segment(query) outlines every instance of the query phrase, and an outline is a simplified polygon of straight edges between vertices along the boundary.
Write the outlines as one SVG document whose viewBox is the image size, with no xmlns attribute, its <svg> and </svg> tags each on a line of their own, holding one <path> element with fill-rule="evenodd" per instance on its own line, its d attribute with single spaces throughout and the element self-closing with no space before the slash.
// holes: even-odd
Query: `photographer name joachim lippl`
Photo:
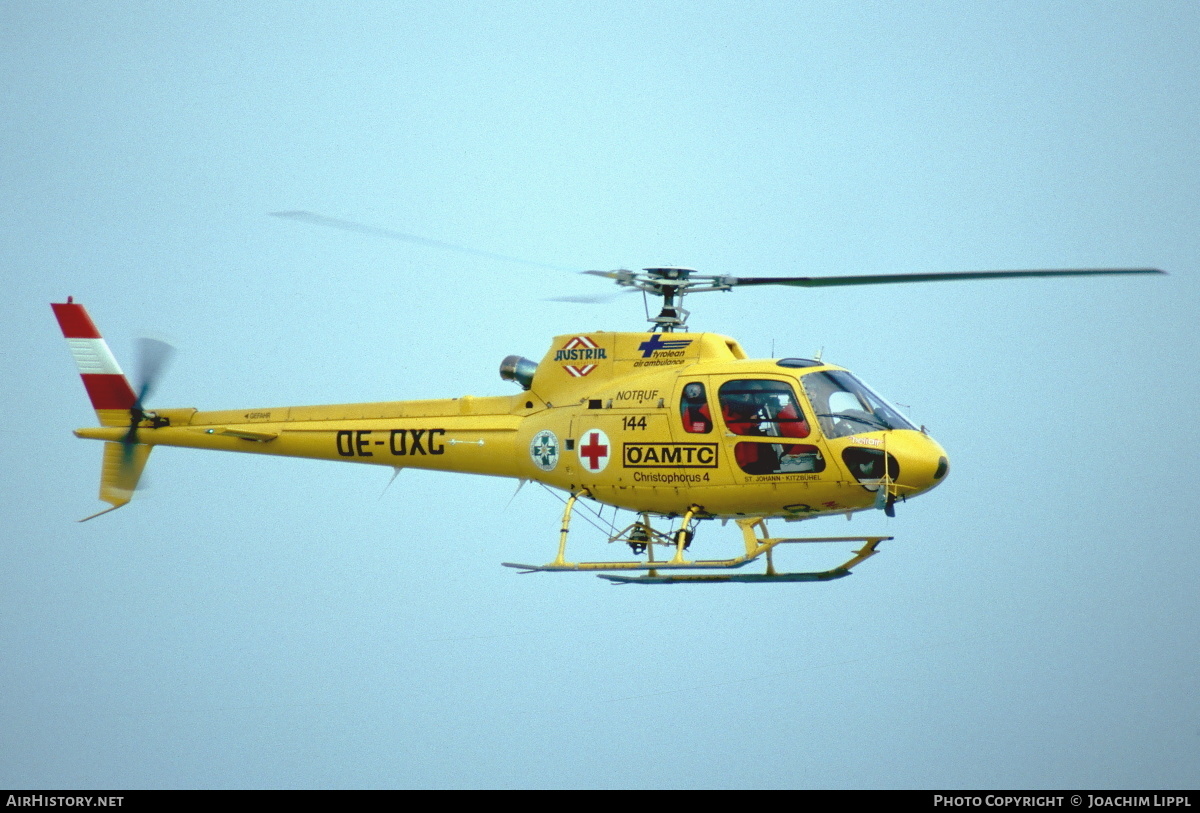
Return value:
<svg viewBox="0 0 1200 813">
<path fill-rule="evenodd" d="M 1143 807 L 1147 806 L 1158 807 L 1191 807 L 1191 799 L 1186 796 L 1160 796 L 1156 795 L 1148 796 L 1094 795 L 1089 794 L 1087 807 Z"/>
<path fill-rule="evenodd" d="M 946 796 L 938 794 L 934 796 L 934 807 L 1064 807 L 1065 796 L 1010 796 L 998 795 L 976 796 Z M 1088 808 L 1103 807 L 1192 807 L 1190 796 L 1160 796 L 1156 795 L 1144 796 L 1122 795 L 1087 795 L 1085 805 L 1083 797 L 1077 794 L 1070 797 L 1070 807 L 1084 807 Z"/>
</svg>

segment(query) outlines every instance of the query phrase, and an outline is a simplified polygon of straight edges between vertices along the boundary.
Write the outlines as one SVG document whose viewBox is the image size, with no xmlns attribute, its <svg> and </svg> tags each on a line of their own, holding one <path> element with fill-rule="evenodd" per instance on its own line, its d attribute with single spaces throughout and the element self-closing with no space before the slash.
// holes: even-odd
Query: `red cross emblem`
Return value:
<svg viewBox="0 0 1200 813">
<path fill-rule="evenodd" d="M 583 443 L 579 449 L 579 457 L 588 472 L 597 473 L 603 470 L 606 466 L 610 456 L 610 444 L 606 434 L 599 430 L 588 430 L 582 434 Z"/>
</svg>

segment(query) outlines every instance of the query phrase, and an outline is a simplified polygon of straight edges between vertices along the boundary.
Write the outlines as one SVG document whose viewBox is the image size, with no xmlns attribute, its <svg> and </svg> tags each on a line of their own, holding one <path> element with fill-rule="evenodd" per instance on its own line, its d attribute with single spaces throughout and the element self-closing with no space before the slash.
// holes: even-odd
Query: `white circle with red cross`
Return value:
<svg viewBox="0 0 1200 813">
<path fill-rule="evenodd" d="M 576 449 L 579 459 L 586 471 L 590 473 L 598 473 L 604 470 L 611 456 L 611 445 L 607 436 L 603 431 L 596 429 L 591 429 L 582 433 L 578 439 Z"/>
</svg>

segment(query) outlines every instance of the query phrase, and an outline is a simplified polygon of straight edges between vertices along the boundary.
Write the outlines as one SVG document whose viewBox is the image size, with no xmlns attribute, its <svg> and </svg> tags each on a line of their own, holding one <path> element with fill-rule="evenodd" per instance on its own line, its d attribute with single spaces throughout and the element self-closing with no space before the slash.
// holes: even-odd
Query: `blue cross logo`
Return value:
<svg viewBox="0 0 1200 813">
<path fill-rule="evenodd" d="M 648 341 L 639 344 L 638 349 L 642 351 L 644 358 L 650 358 L 656 351 L 661 349 L 668 350 L 681 350 L 691 344 L 692 340 L 679 340 L 663 341 L 659 332 L 651 335 Z"/>
</svg>

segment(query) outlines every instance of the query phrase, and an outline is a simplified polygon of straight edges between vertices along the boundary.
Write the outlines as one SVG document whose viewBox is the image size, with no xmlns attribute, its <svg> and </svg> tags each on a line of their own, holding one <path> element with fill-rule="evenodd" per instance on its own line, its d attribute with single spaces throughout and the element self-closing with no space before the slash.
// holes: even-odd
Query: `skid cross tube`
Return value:
<svg viewBox="0 0 1200 813">
<path fill-rule="evenodd" d="M 558 553 L 554 561 L 545 565 L 530 565 L 504 562 L 502 566 L 511 567 L 526 572 L 579 571 L 638 569 L 636 570 L 653 570 L 657 568 L 668 568 L 727 567 L 726 560 L 717 560 L 713 562 L 690 562 L 683 559 L 683 552 L 687 537 L 688 526 L 697 514 L 703 510 L 699 505 L 692 505 L 685 515 L 679 529 L 674 535 L 675 556 L 668 562 L 656 563 L 653 558 L 653 544 L 648 545 L 649 561 L 603 562 L 571 562 L 566 560 L 566 546 L 571 516 L 576 500 L 581 496 L 591 495 L 584 489 L 573 494 L 567 501 L 561 526 Z M 651 540 L 662 535 L 649 528 Z M 649 529 L 648 518 L 644 516 L 645 526 Z"/>
</svg>

